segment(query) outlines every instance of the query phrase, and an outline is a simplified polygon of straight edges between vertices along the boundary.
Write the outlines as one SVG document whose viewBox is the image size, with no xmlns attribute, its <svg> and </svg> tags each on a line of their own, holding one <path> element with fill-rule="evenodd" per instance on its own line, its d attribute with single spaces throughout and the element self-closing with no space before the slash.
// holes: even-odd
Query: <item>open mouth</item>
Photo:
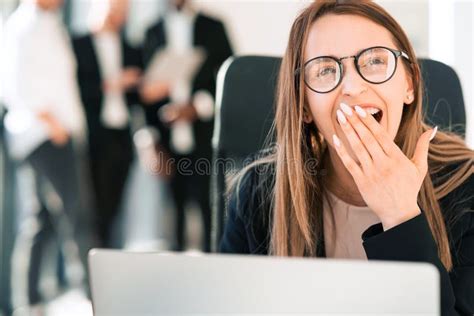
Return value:
<svg viewBox="0 0 474 316">
<path fill-rule="evenodd" d="M 379 123 L 381 122 L 383 115 L 383 111 L 379 109 L 375 108 L 366 108 L 366 110 L 369 114 L 373 116 L 375 120 Z"/>
</svg>

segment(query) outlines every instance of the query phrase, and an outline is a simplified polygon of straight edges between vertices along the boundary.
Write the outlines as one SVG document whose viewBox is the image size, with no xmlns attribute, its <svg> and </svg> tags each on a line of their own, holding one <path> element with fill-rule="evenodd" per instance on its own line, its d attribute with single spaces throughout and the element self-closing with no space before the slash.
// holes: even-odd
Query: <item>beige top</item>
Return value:
<svg viewBox="0 0 474 316">
<path fill-rule="evenodd" d="M 372 225 L 380 222 L 377 216 L 369 207 L 365 206 L 361 207 L 348 204 L 340 199 L 332 193 L 327 191 L 332 206 L 331 210 L 326 199 L 324 199 L 323 213 L 325 248 L 327 258 L 336 258 L 355 259 L 368 260 L 362 244 L 362 233 Z M 331 214 L 334 214 L 335 231 L 334 227 Z"/>
</svg>

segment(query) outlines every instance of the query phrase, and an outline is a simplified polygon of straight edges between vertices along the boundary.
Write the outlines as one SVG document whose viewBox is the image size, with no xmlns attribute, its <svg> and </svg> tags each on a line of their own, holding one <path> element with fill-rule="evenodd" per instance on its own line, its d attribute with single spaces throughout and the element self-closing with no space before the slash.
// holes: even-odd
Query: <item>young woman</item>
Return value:
<svg viewBox="0 0 474 316">
<path fill-rule="evenodd" d="M 417 59 L 407 37 L 397 22 L 381 7 L 370 1 L 328 1 L 314 2 L 299 15 L 292 27 L 287 49 L 282 61 L 278 86 L 275 124 L 277 137 L 276 146 L 242 171 L 230 191 L 227 222 L 220 248 L 222 252 L 261 254 L 284 256 L 313 256 L 339 258 L 414 261 L 430 262 L 437 266 L 441 274 L 442 314 L 474 314 L 474 206 L 473 153 L 458 136 L 432 128 L 423 122 L 422 100 L 423 84 Z"/>
</svg>

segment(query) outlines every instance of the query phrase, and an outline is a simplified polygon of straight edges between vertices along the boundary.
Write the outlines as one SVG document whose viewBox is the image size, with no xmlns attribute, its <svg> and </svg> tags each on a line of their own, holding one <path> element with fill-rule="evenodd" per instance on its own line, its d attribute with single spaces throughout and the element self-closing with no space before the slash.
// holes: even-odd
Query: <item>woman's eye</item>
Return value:
<svg viewBox="0 0 474 316">
<path fill-rule="evenodd" d="M 318 77 L 321 77 L 329 75 L 336 73 L 336 69 L 333 67 L 323 67 L 325 68 L 321 68 L 317 74 Z"/>
<path fill-rule="evenodd" d="M 364 67 L 369 66 L 375 66 L 384 65 L 385 63 L 385 61 L 381 58 L 371 58 L 363 65 Z"/>
</svg>

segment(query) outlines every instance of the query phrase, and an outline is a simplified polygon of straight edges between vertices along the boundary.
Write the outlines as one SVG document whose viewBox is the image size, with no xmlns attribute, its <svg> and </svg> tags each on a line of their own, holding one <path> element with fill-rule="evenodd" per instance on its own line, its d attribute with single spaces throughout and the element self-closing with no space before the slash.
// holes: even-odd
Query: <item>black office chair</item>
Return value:
<svg viewBox="0 0 474 316">
<path fill-rule="evenodd" d="M 213 171 L 211 179 L 212 224 L 212 250 L 216 251 L 222 235 L 226 216 L 225 201 L 224 193 L 226 189 L 226 174 L 233 171 L 232 168 L 241 168 L 244 164 L 244 160 L 250 155 L 262 149 L 267 136 L 271 139 L 275 135 L 268 135 L 274 116 L 274 98 L 276 81 L 282 58 L 258 56 L 231 57 L 224 63 L 219 72 L 217 85 L 216 102 L 216 115 L 213 139 Z M 451 130 L 464 136 L 466 119 L 461 87 L 459 80 L 453 69 L 442 63 L 427 59 L 420 59 L 422 70 L 422 75 L 425 81 L 425 107 L 426 119 L 430 124 L 437 125 L 444 130 Z M 215 162 L 227 159 L 232 162 L 228 165 Z"/>
<path fill-rule="evenodd" d="M 449 66 L 443 63 L 429 59 L 419 59 L 422 75 L 425 85 L 424 105 L 425 117 L 425 121 L 433 126 L 437 125 L 442 129 L 456 133 L 464 138 L 466 130 L 466 115 L 461 85 L 458 77 L 455 71 Z"/>
<path fill-rule="evenodd" d="M 213 140 L 213 170 L 211 178 L 212 228 L 212 235 L 211 250 L 216 251 L 221 236 L 225 217 L 225 206 L 224 193 L 226 189 L 225 176 L 230 172 L 243 167 L 245 158 L 262 148 L 274 119 L 273 107 L 275 86 L 281 61 L 279 57 L 249 56 L 231 57 L 222 65 L 217 78 L 216 105 L 216 113 Z M 231 159 L 229 164 L 221 163 L 227 159 Z"/>
</svg>

